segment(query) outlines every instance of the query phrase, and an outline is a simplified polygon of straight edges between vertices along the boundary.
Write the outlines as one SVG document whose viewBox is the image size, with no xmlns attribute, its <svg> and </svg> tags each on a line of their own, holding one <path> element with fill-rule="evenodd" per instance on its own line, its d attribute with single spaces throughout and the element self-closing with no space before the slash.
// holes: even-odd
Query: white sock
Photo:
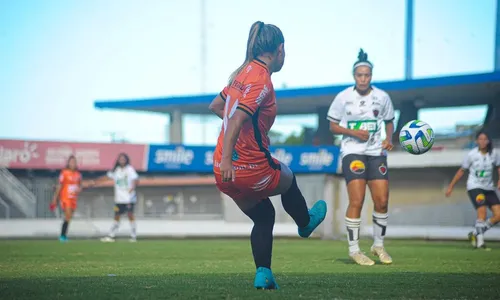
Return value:
<svg viewBox="0 0 500 300">
<path fill-rule="evenodd" d="M 484 243 L 484 234 L 483 236 L 485 229 L 485 224 L 483 220 L 476 220 L 475 226 L 476 230 L 476 233 L 477 247 L 481 247 Z"/>
<path fill-rule="evenodd" d="M 345 216 L 345 220 L 347 229 L 347 235 L 349 247 L 349 253 L 351 253 L 360 252 L 359 243 L 359 235 L 361 219 L 360 218 L 354 219 L 346 217 Z"/>
<path fill-rule="evenodd" d="M 135 221 L 130 221 L 131 231 L 131 235 L 132 239 L 136 239 L 136 228 L 137 226 Z"/>
<path fill-rule="evenodd" d="M 483 232 L 483 234 L 497 224 L 498 223 L 495 223 L 491 222 L 491 218 L 489 219 L 485 222 L 485 226 Z"/>
<path fill-rule="evenodd" d="M 115 220 L 111 228 L 109 235 L 109 237 L 114 238 L 119 227 L 120 222 Z"/>
<path fill-rule="evenodd" d="M 373 232 L 374 244 L 372 244 L 376 247 L 383 247 L 384 239 L 386 233 L 386 229 L 388 221 L 388 213 L 379 213 L 374 211 L 373 214 Z"/>
</svg>

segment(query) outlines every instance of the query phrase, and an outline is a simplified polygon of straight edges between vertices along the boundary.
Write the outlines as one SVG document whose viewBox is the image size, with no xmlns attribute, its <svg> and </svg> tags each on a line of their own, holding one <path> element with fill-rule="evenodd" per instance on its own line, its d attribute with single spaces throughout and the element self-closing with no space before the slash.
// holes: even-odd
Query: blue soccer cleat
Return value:
<svg viewBox="0 0 500 300">
<path fill-rule="evenodd" d="M 310 220 L 308 225 L 306 227 L 300 228 L 298 230 L 299 235 L 304 238 L 308 238 L 317 227 L 321 224 L 324 219 L 326 215 L 327 209 L 327 205 L 325 201 L 323 200 L 318 200 L 309 211 Z"/>
<path fill-rule="evenodd" d="M 275 280 L 271 270 L 267 268 L 263 267 L 259 267 L 256 272 L 254 283 L 254 287 L 257 289 L 267 289 L 265 290 L 279 289 L 279 287 Z"/>
<path fill-rule="evenodd" d="M 68 240 L 66 236 L 60 236 L 59 239 L 60 242 L 63 243 L 67 242 Z"/>
</svg>

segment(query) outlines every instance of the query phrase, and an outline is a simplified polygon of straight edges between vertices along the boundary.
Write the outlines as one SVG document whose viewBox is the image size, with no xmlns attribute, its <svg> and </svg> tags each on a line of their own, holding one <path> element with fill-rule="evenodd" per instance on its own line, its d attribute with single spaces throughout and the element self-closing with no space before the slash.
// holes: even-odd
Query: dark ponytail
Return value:
<svg viewBox="0 0 500 300">
<path fill-rule="evenodd" d="M 256 41 L 260 32 L 265 25 L 262 21 L 258 21 L 254 23 L 253 23 L 251 27 L 247 43 L 247 48 L 245 60 L 241 66 L 239 67 L 230 75 L 228 85 L 230 85 L 234 79 L 251 61 L 255 59 L 254 53 L 254 49 Z"/>
<path fill-rule="evenodd" d="M 247 43 L 247 47 L 245 60 L 243 64 L 231 74 L 228 85 L 230 85 L 238 74 L 251 62 L 258 57 L 266 53 L 273 53 L 277 50 L 280 45 L 284 43 L 284 37 L 281 31 L 277 26 L 270 24 L 265 24 L 260 21 L 256 21 L 251 27 Z"/>
</svg>

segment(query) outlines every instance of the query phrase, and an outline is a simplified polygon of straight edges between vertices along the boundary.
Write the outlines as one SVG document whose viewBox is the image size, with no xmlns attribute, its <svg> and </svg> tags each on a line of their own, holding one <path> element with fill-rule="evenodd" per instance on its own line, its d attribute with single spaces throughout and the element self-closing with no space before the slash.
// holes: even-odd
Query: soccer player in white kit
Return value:
<svg viewBox="0 0 500 300">
<path fill-rule="evenodd" d="M 456 173 L 454 177 L 450 183 L 446 192 L 446 198 L 451 195 L 454 187 L 464 174 L 467 169 L 469 172 L 467 182 L 467 190 L 471 201 L 477 212 L 477 219 L 475 225 L 475 230 L 469 233 L 469 239 L 475 248 L 480 248 L 487 249 L 484 240 L 484 233 L 500 221 L 500 203 L 499 198 L 495 190 L 500 188 L 500 179 L 495 187 L 493 180 L 493 175 L 495 168 L 500 176 L 500 153 L 494 149 L 490 139 L 485 131 L 480 131 L 476 136 L 476 140 L 477 146 L 468 153 L 465 158 L 460 169 Z M 488 206 L 494 215 L 486 221 Z"/>
<path fill-rule="evenodd" d="M 343 135 L 341 146 L 342 169 L 346 180 L 349 199 L 349 203 L 346 213 L 345 220 L 348 234 L 349 256 L 359 265 L 372 265 L 376 263 L 361 251 L 359 245 L 360 218 L 366 190 L 366 184 L 369 187 L 374 205 L 373 220 L 373 235 L 374 241 L 371 251 L 383 263 L 388 264 L 392 263 L 392 258 L 385 250 L 383 241 L 387 229 L 389 188 L 388 181 L 387 150 L 392 150 L 393 146 L 391 141 L 394 130 L 394 111 L 392 101 L 387 93 L 371 84 L 373 64 L 368 61 L 368 55 L 361 49 L 357 60 L 353 66 L 355 85 L 345 89 L 336 96 L 329 109 L 327 117 L 330 122 L 330 128 L 333 133 Z M 385 127 L 386 138 L 384 140 L 381 135 Z"/>
<path fill-rule="evenodd" d="M 101 238 L 101 242 L 113 242 L 120 223 L 120 216 L 125 213 L 127 213 L 130 222 L 131 230 L 131 237 L 130 242 L 136 242 L 137 235 L 136 234 L 136 223 L 134 215 L 134 208 L 137 198 L 135 189 L 138 183 L 139 178 L 137 172 L 130 163 L 130 159 L 126 153 L 120 153 L 113 169 L 107 173 L 107 175 L 98 179 L 93 183 L 110 179 L 114 180 L 114 192 L 115 202 L 114 211 L 115 213 L 113 225 L 109 233 L 106 237 Z"/>
</svg>

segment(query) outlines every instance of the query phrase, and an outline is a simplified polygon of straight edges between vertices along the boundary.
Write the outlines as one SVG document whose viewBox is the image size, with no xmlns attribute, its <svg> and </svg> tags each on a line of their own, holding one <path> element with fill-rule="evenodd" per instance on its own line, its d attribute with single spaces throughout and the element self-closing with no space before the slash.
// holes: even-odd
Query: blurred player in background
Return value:
<svg viewBox="0 0 500 300">
<path fill-rule="evenodd" d="M 343 135 L 341 146 L 342 169 L 347 185 L 349 201 L 345 219 L 348 234 L 349 256 L 359 265 L 374 265 L 374 261 L 361 252 L 359 245 L 360 218 L 365 196 L 367 183 L 370 190 L 374 204 L 373 221 L 373 233 L 374 241 L 371 251 L 373 255 L 378 256 L 381 262 L 387 264 L 392 263 L 392 259 L 385 249 L 383 244 L 387 226 L 389 189 L 388 178 L 387 154 L 386 150 L 392 150 L 393 146 L 391 141 L 394 130 L 394 111 L 392 101 L 387 93 L 371 85 L 373 64 L 368 61 L 368 55 L 361 49 L 358 56 L 358 60 L 353 64 L 353 71 L 355 86 L 345 89 L 336 96 L 329 109 L 327 118 L 330 122 L 330 128 L 333 133 Z M 385 140 L 380 136 L 385 127 Z"/>
<path fill-rule="evenodd" d="M 309 211 L 306 202 L 297 185 L 296 178 L 289 168 L 272 157 L 269 151 L 270 142 L 267 134 L 273 125 L 277 112 L 275 93 L 271 79 L 271 74 L 280 71 L 284 63 L 285 55 L 283 34 L 279 28 L 259 21 L 253 24 L 250 29 L 245 62 L 231 75 L 228 85 L 211 103 L 210 109 L 224 121 L 214 154 L 214 172 L 218 189 L 232 198 L 239 207 L 254 223 L 251 235 L 251 245 L 255 264 L 257 268 L 253 287 L 260 289 L 274 289 L 278 288 L 271 270 L 271 263 L 273 239 L 273 229 L 275 221 L 275 211 L 269 197 L 281 194 L 282 203 L 284 208 L 297 224 L 299 235 L 305 238 L 309 237 L 313 231 L 324 219 L 326 212 L 326 203 L 320 199 Z"/>
<path fill-rule="evenodd" d="M 92 183 L 94 184 L 111 179 L 114 181 L 114 192 L 115 204 L 114 209 L 115 215 L 113 224 L 109 234 L 101 239 L 102 242 L 114 242 L 115 235 L 119 228 L 120 220 L 120 216 L 125 213 L 127 213 L 131 228 L 131 242 L 136 242 L 137 238 L 136 231 L 136 223 L 134 215 L 134 209 L 137 199 L 135 187 L 137 186 L 139 177 L 136 171 L 130 163 L 129 155 L 121 152 L 118 157 L 113 170 L 109 171 L 106 176 L 101 177 Z"/>
<path fill-rule="evenodd" d="M 489 137 L 484 131 L 480 131 L 476 136 L 476 140 L 477 146 L 469 152 L 465 158 L 461 167 L 456 173 L 454 177 L 450 183 L 446 192 L 446 198 L 451 195 L 454 187 L 464 174 L 467 169 L 469 172 L 467 182 L 467 190 L 471 201 L 477 212 L 477 219 L 475 225 L 475 231 L 469 233 L 469 239 L 475 248 L 486 248 L 484 240 L 484 233 L 500 221 L 500 202 L 496 192 L 496 188 L 500 189 L 500 179 L 495 187 L 493 180 L 495 169 L 500 176 L 500 153 L 494 149 Z M 487 220 L 487 206 L 492 211 L 493 216 Z"/>
<path fill-rule="evenodd" d="M 54 195 L 50 207 L 51 211 L 57 207 L 57 200 L 60 199 L 61 208 L 64 213 L 64 221 L 62 225 L 59 241 L 63 242 L 67 241 L 67 233 L 69 224 L 72 218 L 73 214 L 77 207 L 78 196 L 82 189 L 82 177 L 77 168 L 77 160 L 72 154 L 68 159 L 65 169 L 61 171 Z"/>
</svg>

